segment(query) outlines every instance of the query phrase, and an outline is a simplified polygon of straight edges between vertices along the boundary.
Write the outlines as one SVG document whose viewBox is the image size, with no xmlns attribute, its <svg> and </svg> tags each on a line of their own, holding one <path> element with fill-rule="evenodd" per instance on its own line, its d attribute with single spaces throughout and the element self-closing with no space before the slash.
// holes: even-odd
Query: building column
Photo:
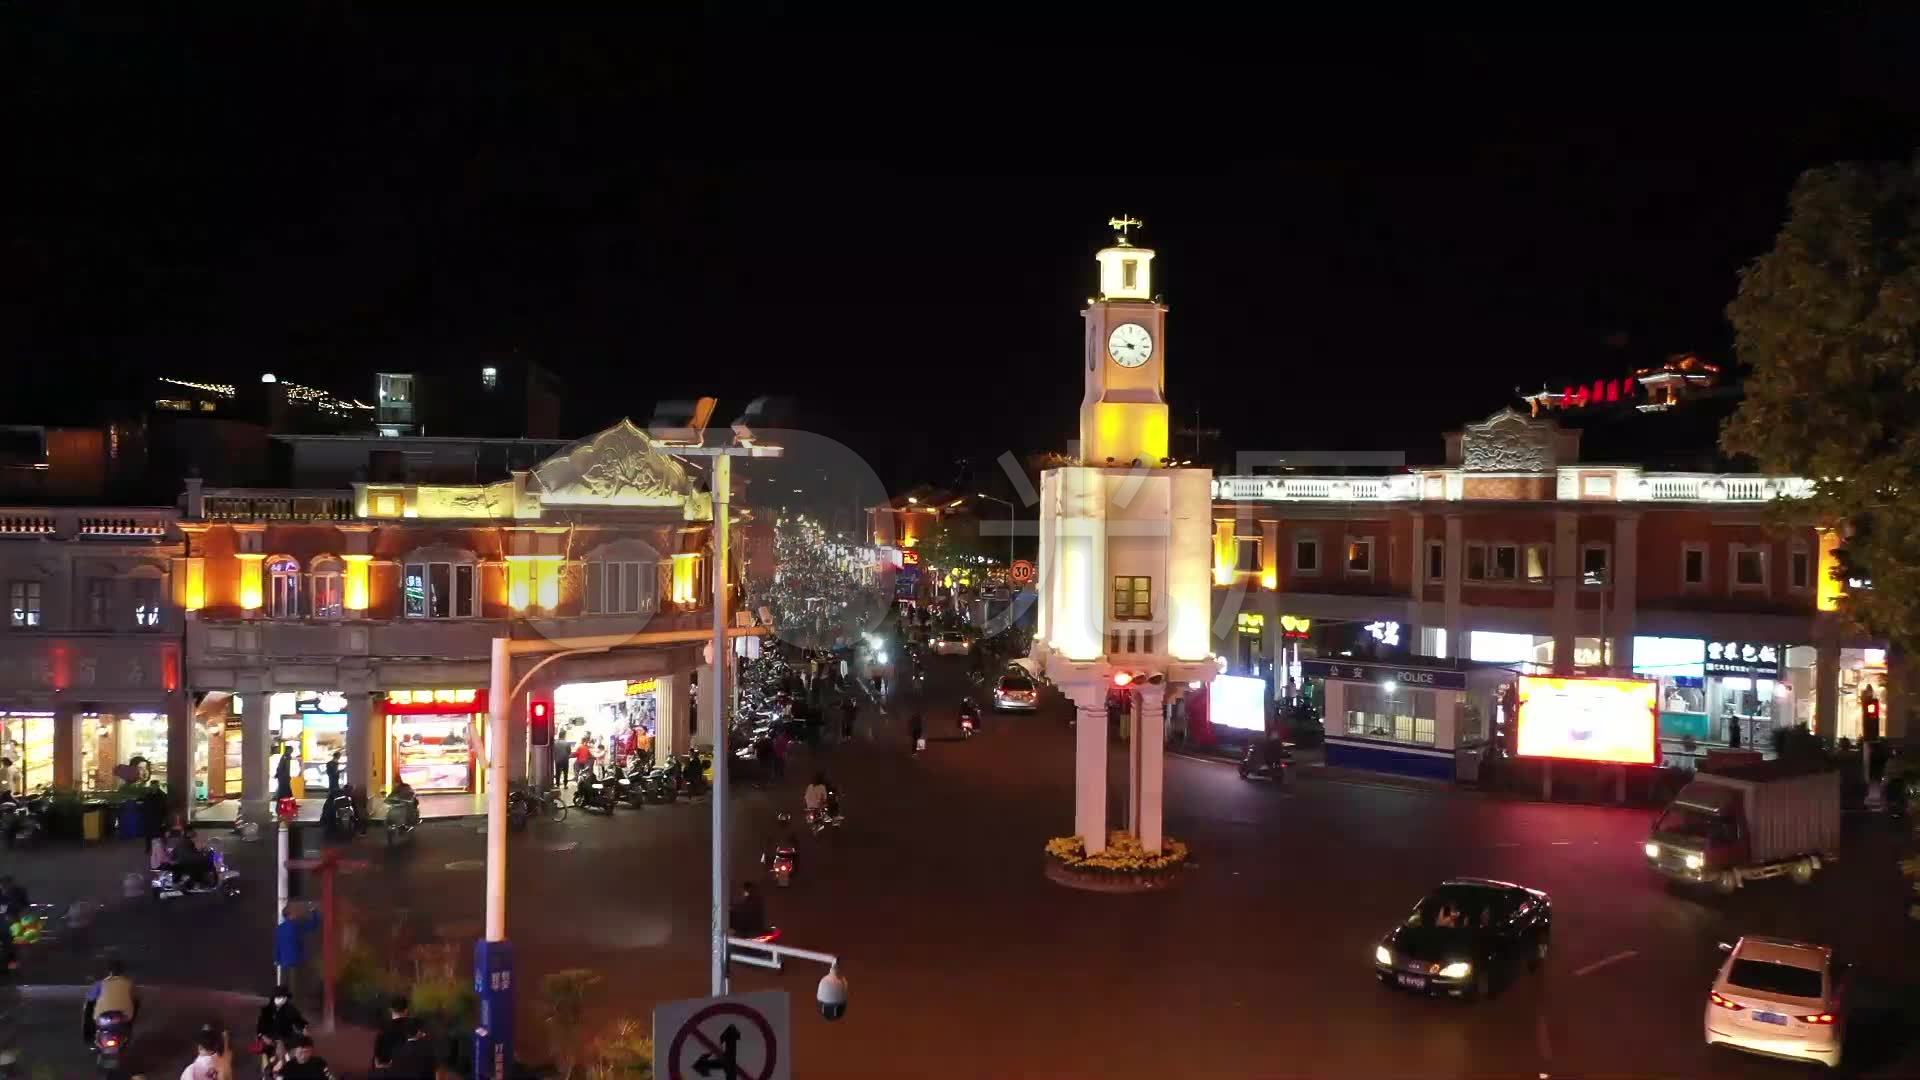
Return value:
<svg viewBox="0 0 1920 1080">
<path fill-rule="evenodd" d="M 1443 599 L 1444 617 L 1447 634 L 1447 651 L 1451 656 L 1464 657 L 1469 656 L 1468 631 L 1464 624 L 1463 585 L 1464 553 L 1464 531 L 1462 518 L 1456 514 L 1448 514 L 1444 522 L 1444 572 Z M 1422 568 L 1424 572 L 1424 552 Z"/>
<path fill-rule="evenodd" d="M 193 770 L 196 721 L 191 697 L 182 689 L 169 694 L 166 710 L 167 720 L 167 761 L 164 779 L 170 806 L 176 811 L 187 812 L 194 803 Z M 210 795 L 217 764 L 209 757 L 209 781 Z"/>
<path fill-rule="evenodd" d="M 272 780 L 271 741 L 269 733 L 269 692 L 264 689 L 242 691 L 242 810 L 257 820 L 262 819 L 272 795 Z"/>
<path fill-rule="evenodd" d="M 1107 841 L 1107 778 L 1109 745 L 1105 682 L 1073 686 L 1068 691 L 1076 711 L 1075 740 L 1075 832 L 1082 840 L 1088 855 L 1104 851 Z"/>
<path fill-rule="evenodd" d="M 1148 852 L 1159 852 L 1163 842 L 1163 812 L 1166 690 L 1164 686 L 1148 685 L 1137 694 L 1139 714 L 1133 741 L 1136 765 L 1132 813 L 1134 835 Z"/>
<path fill-rule="evenodd" d="M 1887 739 L 1904 739 L 1909 729 L 1907 722 L 1908 696 L 1914 691 L 1916 683 L 1913 657 L 1896 645 L 1889 642 L 1886 683 L 1881 720 L 1881 737 Z"/>
<path fill-rule="evenodd" d="M 698 711 L 699 726 L 697 731 L 693 732 L 691 741 L 711 755 L 714 747 L 715 720 L 707 715 L 712 711 L 710 688 L 713 684 L 713 668 L 710 663 L 699 667 L 699 687 L 697 700 L 690 699 L 689 707 Z M 864 673 L 850 673 L 850 678 L 865 678 Z"/>
<path fill-rule="evenodd" d="M 1610 594 L 1604 636 L 1614 639 L 1614 649 L 1607 658 L 1614 674 L 1630 674 L 1633 669 L 1633 642 L 1637 618 L 1637 540 L 1638 514 L 1625 514 L 1616 519 L 1613 553 L 1612 578 L 1608 586 Z"/>
<path fill-rule="evenodd" d="M 1579 567 L 1578 518 L 1572 511 L 1560 510 L 1554 512 L 1553 581 L 1553 603 L 1551 625 L 1554 644 L 1553 670 L 1556 675 L 1571 675 L 1574 670 L 1574 642 L 1578 634 L 1578 597 L 1580 588 Z"/>
<path fill-rule="evenodd" d="M 552 702 L 555 683 L 543 682 L 538 685 L 524 688 L 509 705 L 505 711 L 508 730 L 505 734 L 508 776 L 511 781 L 526 782 L 529 770 L 529 720 L 527 714 L 528 701 L 536 696 Z M 489 741 L 500 737 L 500 733 L 488 732 Z M 552 771 L 549 763 L 546 779 L 551 777 Z"/>
<path fill-rule="evenodd" d="M 354 690 L 346 693 L 348 716 L 346 738 L 347 775 L 345 782 L 370 799 L 381 793 L 375 790 L 373 770 L 374 721 L 371 693 L 365 690 Z"/>
<path fill-rule="evenodd" d="M 691 676 L 687 671 L 676 674 L 660 676 L 657 682 L 656 699 L 657 730 L 655 734 L 656 760 L 662 762 L 669 756 L 683 755 L 688 751 L 691 692 Z"/>
<path fill-rule="evenodd" d="M 1841 658 L 1838 630 L 1829 618 L 1822 618 L 1817 621 L 1815 629 L 1816 647 L 1813 732 L 1823 736 L 1837 736 L 1839 721 L 1839 674 Z"/>
<path fill-rule="evenodd" d="M 80 753 L 78 733 L 78 707 L 70 703 L 63 701 L 56 704 L 54 710 L 53 749 L 53 783 L 57 788 L 77 788 L 76 779 L 79 773 Z"/>
</svg>

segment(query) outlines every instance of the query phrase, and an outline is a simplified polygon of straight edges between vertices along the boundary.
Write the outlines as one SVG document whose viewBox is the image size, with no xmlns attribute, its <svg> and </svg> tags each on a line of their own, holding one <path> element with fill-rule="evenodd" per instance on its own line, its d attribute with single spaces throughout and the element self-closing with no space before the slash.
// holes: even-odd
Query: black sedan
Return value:
<svg viewBox="0 0 1920 1080">
<path fill-rule="evenodd" d="M 1388 934 L 1375 949 L 1375 972 L 1382 984 L 1427 993 L 1485 997 L 1510 980 L 1523 965 L 1531 971 L 1544 961 L 1549 951 L 1552 919 L 1550 898 L 1545 892 L 1512 883 L 1478 878 L 1458 878 L 1444 882 L 1423 899 L 1400 925 Z"/>
</svg>

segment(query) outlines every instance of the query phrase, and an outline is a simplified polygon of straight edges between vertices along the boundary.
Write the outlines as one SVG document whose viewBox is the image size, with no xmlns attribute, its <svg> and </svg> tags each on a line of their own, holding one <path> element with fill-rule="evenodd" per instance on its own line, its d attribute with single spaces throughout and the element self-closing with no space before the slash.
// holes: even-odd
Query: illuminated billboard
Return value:
<svg viewBox="0 0 1920 1080">
<path fill-rule="evenodd" d="M 1266 729 L 1266 713 L 1265 706 L 1267 685 L 1264 679 L 1224 675 L 1215 676 L 1208 684 L 1208 721 L 1215 726 L 1263 733 Z"/>
<path fill-rule="evenodd" d="M 1656 733 L 1657 685 L 1653 680 L 1523 676 L 1518 679 L 1517 752 L 1519 756 L 1630 764 L 1656 764 L 1659 759 Z"/>
</svg>

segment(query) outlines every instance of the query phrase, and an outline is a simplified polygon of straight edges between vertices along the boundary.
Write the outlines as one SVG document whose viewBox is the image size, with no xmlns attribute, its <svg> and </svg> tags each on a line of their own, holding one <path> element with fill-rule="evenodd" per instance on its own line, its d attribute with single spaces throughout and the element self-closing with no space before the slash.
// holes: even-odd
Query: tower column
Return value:
<svg viewBox="0 0 1920 1080">
<path fill-rule="evenodd" d="M 1138 714 L 1133 740 L 1135 767 L 1134 807 L 1131 815 L 1135 836 L 1148 852 L 1158 852 L 1163 844 L 1165 717 L 1165 686 L 1149 685 L 1140 689 L 1136 695 Z"/>
<path fill-rule="evenodd" d="M 1093 683 L 1065 688 L 1074 704 L 1076 713 L 1075 740 L 1075 804 L 1074 831 L 1083 840 L 1087 854 L 1098 853 L 1106 848 L 1107 826 L 1108 730 L 1105 683 Z"/>
</svg>

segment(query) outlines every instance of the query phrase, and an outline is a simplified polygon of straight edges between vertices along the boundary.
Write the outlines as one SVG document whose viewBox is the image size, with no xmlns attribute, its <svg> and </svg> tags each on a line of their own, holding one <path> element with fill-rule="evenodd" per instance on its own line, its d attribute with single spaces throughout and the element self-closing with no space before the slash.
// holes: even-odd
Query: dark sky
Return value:
<svg viewBox="0 0 1920 1080">
<path fill-rule="evenodd" d="M 787 21 L 383 20 L 354 5 L 306 5 L 297 21 L 113 19 L 7 11 L 0 57 L 11 132 L 0 227 L 0 342 L 21 392 L 83 393 L 161 370 L 255 379 L 261 370 L 362 394 L 373 369 L 474 369 L 486 353 L 522 350 L 568 378 L 581 430 L 669 396 L 796 394 L 806 421 L 880 459 L 887 478 L 946 480 L 955 457 L 1057 448 L 1071 432 L 1079 391 L 1079 316 L 1109 215 L 1142 216 L 1167 301 L 1171 398 L 1241 448 L 1371 447 L 1437 452 L 1440 430 L 1497 409 L 1520 382 L 1613 375 L 1680 350 L 1727 356 L 1726 306 L 1739 266 L 1768 247 L 1796 173 L 1823 160 L 1911 154 L 1920 113 L 1914 37 L 1900 28 L 1852 26 L 1769 38 L 1419 38 L 1395 44 L 1334 34 L 1078 35 L 1079 45 L 1018 44 L 1019 35 L 888 38 L 821 34 Z"/>
</svg>

